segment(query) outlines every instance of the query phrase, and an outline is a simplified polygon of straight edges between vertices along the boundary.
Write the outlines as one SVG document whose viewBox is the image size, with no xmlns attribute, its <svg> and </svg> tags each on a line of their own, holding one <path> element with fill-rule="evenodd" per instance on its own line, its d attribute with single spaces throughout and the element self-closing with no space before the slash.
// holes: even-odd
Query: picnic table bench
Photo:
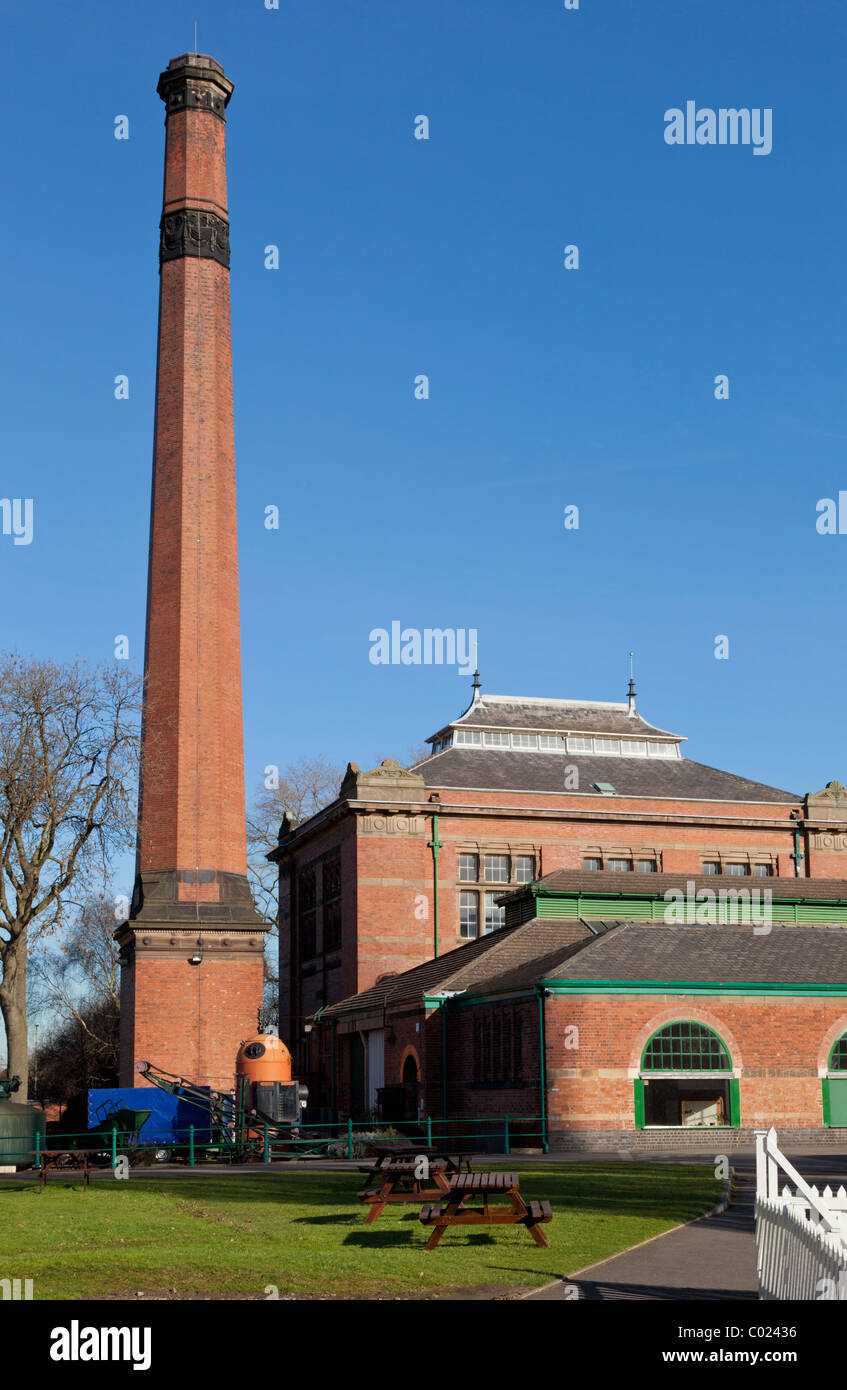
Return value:
<svg viewBox="0 0 847 1390">
<path fill-rule="evenodd" d="M 40 1186 L 40 1192 L 44 1189 L 48 1173 L 74 1170 L 83 1172 L 83 1188 L 88 1189 L 91 1171 L 93 1166 L 92 1160 L 94 1156 L 92 1152 L 84 1150 L 70 1151 L 66 1149 L 56 1150 L 38 1150 Z"/>
<path fill-rule="evenodd" d="M 378 1218 L 387 1204 L 421 1201 L 429 1197 L 449 1197 L 450 1189 L 446 1156 L 435 1156 L 416 1154 L 408 1157 L 389 1156 L 371 1168 L 359 1168 L 371 1178 L 371 1183 L 358 1193 L 359 1200 L 370 1205 L 370 1209 L 365 1218 L 365 1224 L 370 1224 Z M 425 1157 L 427 1161 L 425 1176 L 420 1176 L 420 1157 Z"/>
<path fill-rule="evenodd" d="M 389 1160 L 415 1158 L 422 1156 L 432 1159 L 445 1159 L 447 1173 L 460 1172 L 463 1166 L 470 1172 L 470 1158 L 466 1155 L 451 1154 L 432 1145 L 416 1144 L 406 1144 L 404 1145 L 375 1145 L 376 1162 L 368 1166 L 360 1166 L 360 1171 L 374 1173 Z"/>
<path fill-rule="evenodd" d="M 421 1223 L 434 1227 L 425 1247 L 430 1250 L 437 1246 L 449 1225 L 510 1224 L 524 1224 L 538 1247 L 546 1247 L 550 1244 L 540 1226 L 553 1218 L 550 1201 L 530 1201 L 528 1205 L 520 1194 L 518 1174 L 513 1172 L 469 1172 L 453 1174 L 449 1179 L 449 1196 L 435 1204 L 423 1204 L 420 1214 Z M 482 1207 L 467 1205 L 481 1197 Z M 492 1207 L 491 1197 L 504 1199 Z"/>
</svg>

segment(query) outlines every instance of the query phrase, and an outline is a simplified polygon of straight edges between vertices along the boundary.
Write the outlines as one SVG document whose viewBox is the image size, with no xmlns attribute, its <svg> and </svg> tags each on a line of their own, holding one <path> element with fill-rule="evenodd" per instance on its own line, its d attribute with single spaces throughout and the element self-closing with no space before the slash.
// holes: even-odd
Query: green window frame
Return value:
<svg viewBox="0 0 847 1390">
<path fill-rule="evenodd" d="M 731 1075 L 732 1063 L 729 1049 L 715 1030 L 697 1020 L 681 1019 L 664 1025 L 652 1034 L 642 1051 L 641 1070 L 649 1079 L 651 1075 L 724 1075 L 728 1083 L 729 1105 L 728 1128 L 740 1128 L 740 1079 Z M 646 1129 L 644 1076 L 634 1077 L 634 1123 L 637 1130 Z M 684 1066 L 686 1059 L 695 1065 Z"/>
<path fill-rule="evenodd" d="M 842 1072 L 847 1073 L 847 1030 L 834 1041 L 830 1052 L 828 1062 L 828 1070 L 832 1072 Z"/>
<path fill-rule="evenodd" d="M 732 1070 L 731 1058 L 725 1044 L 715 1031 L 699 1021 L 683 1019 L 664 1025 L 651 1036 L 644 1048 L 641 1061 L 641 1070 L 649 1072 L 728 1072 Z"/>
<path fill-rule="evenodd" d="M 847 1126 L 847 1030 L 835 1039 L 830 1049 L 827 1068 L 830 1075 L 822 1077 L 822 1119 L 824 1127 L 843 1129 Z"/>
</svg>

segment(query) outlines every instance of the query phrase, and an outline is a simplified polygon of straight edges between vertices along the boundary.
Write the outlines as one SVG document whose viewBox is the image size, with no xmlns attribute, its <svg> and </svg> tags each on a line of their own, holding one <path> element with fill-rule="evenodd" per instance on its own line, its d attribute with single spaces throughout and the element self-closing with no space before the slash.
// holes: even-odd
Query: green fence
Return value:
<svg viewBox="0 0 847 1390">
<path fill-rule="evenodd" d="M 309 1157 L 350 1160 L 368 1155 L 381 1141 L 463 1153 L 486 1152 L 510 1155 L 518 1148 L 534 1148 L 549 1151 L 544 1117 L 500 1115 L 487 1117 L 424 1117 L 418 1122 L 377 1122 L 345 1120 L 326 1124 L 302 1124 L 283 1136 L 274 1126 L 256 1125 L 250 1146 L 252 1160 L 267 1163 L 277 1160 Z M 184 1159 L 192 1168 L 198 1161 L 241 1162 L 245 1158 L 244 1146 L 225 1139 L 208 1140 L 196 1138 L 195 1126 L 189 1126 L 185 1142 L 129 1136 L 115 1125 L 110 1132 L 104 1128 L 101 1143 L 93 1145 L 91 1132 L 47 1134 L 43 1142 L 38 1134 L 32 1152 L 34 1169 L 40 1170 L 43 1150 L 79 1155 L 87 1152 L 104 1165 L 114 1169 L 119 1156 L 133 1157 L 159 1149 Z M 20 1146 L 20 1139 L 0 1137 L 0 1167 L 3 1163 L 4 1144 L 10 1154 L 13 1145 Z"/>
</svg>

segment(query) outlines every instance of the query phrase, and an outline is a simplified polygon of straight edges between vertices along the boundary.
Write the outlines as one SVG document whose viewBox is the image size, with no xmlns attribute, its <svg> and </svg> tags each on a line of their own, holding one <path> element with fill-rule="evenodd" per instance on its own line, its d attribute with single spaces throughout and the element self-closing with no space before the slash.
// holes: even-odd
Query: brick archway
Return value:
<svg viewBox="0 0 847 1390">
<path fill-rule="evenodd" d="M 701 1023 L 716 1033 L 728 1050 L 732 1065 L 731 1075 L 739 1075 L 743 1066 L 741 1050 L 735 1035 L 725 1022 L 697 1004 L 689 1005 L 683 1003 L 673 1008 L 666 1007 L 658 1012 L 638 1029 L 630 1056 L 629 1070 L 632 1077 L 641 1075 L 641 1058 L 647 1042 L 654 1033 L 671 1023 L 689 1020 Z"/>
<path fill-rule="evenodd" d="M 827 1073 L 830 1053 L 835 1042 L 843 1033 L 847 1032 L 847 1013 L 827 1028 L 823 1035 L 817 1060 L 818 1075 L 824 1077 Z"/>
<path fill-rule="evenodd" d="M 422 1072 L 420 1060 L 418 1053 L 415 1047 L 411 1045 L 407 1045 L 401 1055 L 399 1067 L 399 1078 L 402 1083 L 404 1076 L 404 1072 L 407 1060 L 412 1057 L 416 1067 L 418 1084 L 422 1082 Z"/>
</svg>

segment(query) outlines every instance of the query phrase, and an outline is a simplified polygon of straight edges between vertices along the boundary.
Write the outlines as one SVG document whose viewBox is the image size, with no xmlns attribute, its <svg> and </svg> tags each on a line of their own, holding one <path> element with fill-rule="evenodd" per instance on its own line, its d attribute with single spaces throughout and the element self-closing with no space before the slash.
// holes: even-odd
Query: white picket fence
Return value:
<svg viewBox="0 0 847 1390">
<path fill-rule="evenodd" d="M 757 1132 L 756 1249 L 760 1299 L 847 1301 L 847 1193 L 843 1185 L 835 1193 L 828 1185 L 822 1192 L 807 1183 L 779 1149 L 775 1129 Z M 794 1190 L 786 1183 L 779 1189 L 780 1171 L 793 1180 Z"/>
</svg>

